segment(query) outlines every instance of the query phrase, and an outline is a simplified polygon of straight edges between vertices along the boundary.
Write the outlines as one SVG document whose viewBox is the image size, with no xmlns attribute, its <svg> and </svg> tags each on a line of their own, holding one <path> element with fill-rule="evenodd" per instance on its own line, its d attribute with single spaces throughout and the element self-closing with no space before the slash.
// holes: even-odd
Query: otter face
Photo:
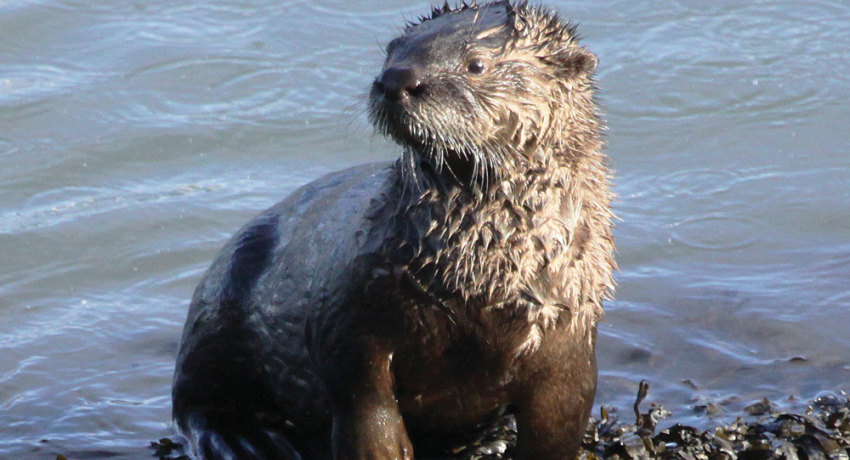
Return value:
<svg viewBox="0 0 850 460">
<path fill-rule="evenodd" d="M 445 168 L 456 177 L 475 182 L 480 179 L 496 179 L 508 168 L 533 161 L 539 161 L 541 138 L 563 128 L 552 123 L 559 118 L 565 93 L 579 89 L 590 91 L 590 74 L 595 66 L 595 57 L 575 44 L 570 29 L 552 13 L 523 5 L 514 7 L 506 0 L 485 5 L 435 9 L 431 16 L 409 26 L 402 35 L 389 43 L 383 69 L 372 85 L 369 100 L 369 116 L 376 129 L 403 145 L 411 162 L 427 162 L 438 173 Z"/>
<path fill-rule="evenodd" d="M 454 173 L 469 170 L 481 175 L 487 172 L 481 168 L 489 163 L 484 151 L 491 150 L 485 137 L 491 116 L 490 109 L 486 106 L 487 92 L 483 80 L 492 70 L 493 63 L 504 51 L 512 30 L 513 10 L 506 2 L 476 8 L 434 10 L 432 17 L 409 27 L 404 35 L 389 43 L 383 70 L 373 83 L 370 95 L 370 118 L 379 131 L 389 136 L 440 171 L 445 165 Z M 496 156 L 506 154 L 497 148 Z"/>
</svg>

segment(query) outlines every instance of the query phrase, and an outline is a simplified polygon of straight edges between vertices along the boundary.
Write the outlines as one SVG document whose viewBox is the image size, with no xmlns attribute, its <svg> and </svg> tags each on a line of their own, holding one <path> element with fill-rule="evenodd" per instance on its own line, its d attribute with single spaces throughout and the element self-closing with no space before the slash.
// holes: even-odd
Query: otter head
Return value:
<svg viewBox="0 0 850 460">
<path fill-rule="evenodd" d="M 551 12 L 522 3 L 513 6 L 508 0 L 481 5 L 475 4 L 435 8 L 430 15 L 408 25 L 403 35 L 388 43 L 383 70 L 373 83 L 369 98 L 369 116 L 376 128 L 405 147 L 405 168 L 429 168 L 439 174 L 446 173 L 464 182 L 489 183 L 519 169 L 537 167 L 555 157 L 566 158 L 588 148 L 587 142 L 598 142 L 598 127 L 592 95 L 592 77 L 597 61 L 594 55 L 577 44 L 573 29 Z"/>
</svg>

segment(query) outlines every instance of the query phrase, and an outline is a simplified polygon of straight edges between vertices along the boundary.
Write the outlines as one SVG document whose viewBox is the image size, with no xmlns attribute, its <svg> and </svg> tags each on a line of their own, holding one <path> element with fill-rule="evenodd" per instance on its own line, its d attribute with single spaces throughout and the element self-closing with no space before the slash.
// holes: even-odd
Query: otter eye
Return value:
<svg viewBox="0 0 850 460">
<path fill-rule="evenodd" d="M 485 72 L 487 68 L 486 63 L 482 59 L 478 58 L 474 58 L 469 61 L 467 69 L 470 73 L 477 75 L 481 75 Z"/>
</svg>

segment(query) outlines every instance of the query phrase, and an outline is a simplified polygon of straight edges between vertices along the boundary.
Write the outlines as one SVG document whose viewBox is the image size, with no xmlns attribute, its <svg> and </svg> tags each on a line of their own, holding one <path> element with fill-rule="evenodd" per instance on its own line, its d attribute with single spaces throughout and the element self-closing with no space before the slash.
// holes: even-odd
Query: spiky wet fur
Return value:
<svg viewBox="0 0 850 460">
<path fill-rule="evenodd" d="M 404 110 L 388 104 L 373 91 L 368 112 L 377 130 L 396 140 L 405 150 L 394 171 L 394 185 L 400 192 L 375 212 L 394 216 L 382 249 L 390 259 L 410 273 L 424 289 L 438 297 L 460 296 L 471 316 L 478 317 L 488 310 L 505 309 L 512 317 L 527 318 L 528 333 L 517 347 L 517 355 L 535 351 L 545 331 L 561 323 L 590 339 L 591 328 L 602 316 L 602 300 L 613 292 L 614 248 L 610 208 L 609 173 L 601 148 L 600 123 L 593 100 L 595 57 L 578 45 L 573 28 L 548 10 L 523 3 L 507 6 L 510 20 L 501 27 L 509 27 L 509 38 L 500 50 L 483 50 L 492 56 L 488 73 L 473 76 L 464 72 L 464 62 L 453 68 L 424 65 L 423 94 Z M 421 25 L 441 17 L 480 8 L 474 4 L 452 8 L 447 5 L 406 28 L 405 35 L 414 34 Z M 471 161 L 471 174 L 461 177 L 452 166 Z M 385 68 L 394 64 L 394 55 L 390 44 Z M 485 36 L 495 31 L 470 30 L 470 35 Z M 473 39 L 468 54 L 477 53 Z"/>
</svg>

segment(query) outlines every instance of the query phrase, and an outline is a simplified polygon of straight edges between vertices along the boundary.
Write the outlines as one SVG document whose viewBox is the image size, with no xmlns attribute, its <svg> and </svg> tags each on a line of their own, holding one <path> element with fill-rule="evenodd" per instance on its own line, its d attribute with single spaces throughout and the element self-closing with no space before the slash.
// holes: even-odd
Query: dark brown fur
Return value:
<svg viewBox="0 0 850 460">
<path fill-rule="evenodd" d="M 222 252 L 195 293 L 182 343 L 174 387 L 175 418 L 201 455 L 244 458 L 302 457 L 348 459 L 404 459 L 443 448 L 445 438 L 473 431 L 507 409 L 516 413 L 518 430 L 517 458 L 548 460 L 574 457 L 588 418 L 596 386 L 595 333 L 604 298 L 612 292 L 613 245 L 608 177 L 592 92 L 596 58 L 576 43 L 573 30 L 546 9 L 499 2 L 488 5 L 437 9 L 389 45 L 385 65 L 370 94 L 369 113 L 375 126 L 403 146 L 403 157 L 388 169 L 368 165 L 320 179 L 245 226 Z"/>
</svg>

